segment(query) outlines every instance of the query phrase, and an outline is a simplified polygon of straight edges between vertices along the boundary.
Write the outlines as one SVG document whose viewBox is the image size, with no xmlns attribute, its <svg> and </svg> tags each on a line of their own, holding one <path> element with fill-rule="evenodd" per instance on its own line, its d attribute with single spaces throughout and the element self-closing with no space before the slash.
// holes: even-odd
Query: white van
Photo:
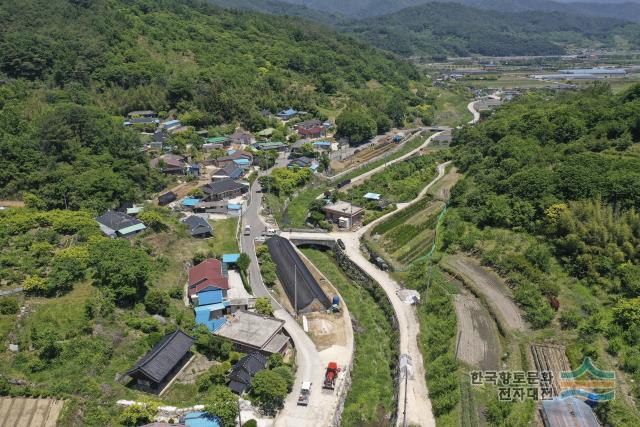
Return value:
<svg viewBox="0 0 640 427">
<path fill-rule="evenodd" d="M 268 228 L 265 234 L 268 236 L 272 236 L 277 235 L 277 230 L 273 228 Z"/>
<path fill-rule="evenodd" d="M 244 235 L 246 236 L 250 236 L 251 234 L 251 225 L 246 225 L 244 229 Z"/>
</svg>

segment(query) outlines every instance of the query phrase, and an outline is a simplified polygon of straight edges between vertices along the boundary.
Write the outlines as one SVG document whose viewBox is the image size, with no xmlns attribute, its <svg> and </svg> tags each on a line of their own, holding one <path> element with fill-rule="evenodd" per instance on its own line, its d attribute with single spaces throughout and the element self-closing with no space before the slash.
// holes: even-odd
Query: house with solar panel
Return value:
<svg viewBox="0 0 640 427">
<path fill-rule="evenodd" d="M 113 238 L 121 237 L 128 238 L 132 237 L 146 229 L 146 227 L 144 223 L 134 217 L 122 212 L 114 211 L 110 210 L 95 219 L 96 220 L 102 232 L 107 236 Z"/>
<path fill-rule="evenodd" d="M 127 375 L 132 378 L 134 387 L 147 392 L 159 394 L 169 385 L 178 372 L 184 367 L 192 356 L 191 347 L 195 339 L 179 329 L 174 332 L 166 335 L 148 352 L 139 360 L 131 370 L 127 372 Z"/>
</svg>

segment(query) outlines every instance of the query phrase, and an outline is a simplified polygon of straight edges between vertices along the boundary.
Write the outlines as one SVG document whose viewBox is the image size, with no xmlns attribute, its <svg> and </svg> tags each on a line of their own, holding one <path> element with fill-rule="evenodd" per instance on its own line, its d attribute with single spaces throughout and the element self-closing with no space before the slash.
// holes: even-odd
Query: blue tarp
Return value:
<svg viewBox="0 0 640 427">
<path fill-rule="evenodd" d="M 368 192 L 370 193 L 366 193 L 363 197 L 366 199 L 371 200 L 380 200 L 381 196 L 380 194 L 376 193 Z"/>
<path fill-rule="evenodd" d="M 184 206 L 188 206 L 192 207 L 197 205 L 200 201 L 200 199 L 192 198 L 185 198 L 184 200 L 183 198 L 182 205 Z"/>
<path fill-rule="evenodd" d="M 221 427 L 221 422 L 217 416 L 212 416 L 205 412 L 191 412 L 186 414 L 184 418 L 184 424 L 188 427 Z"/>
<path fill-rule="evenodd" d="M 230 149 L 227 151 L 227 155 L 231 155 L 235 153 L 237 151 L 234 149 Z"/>
<path fill-rule="evenodd" d="M 223 254 L 222 257 L 222 261 L 225 263 L 235 263 L 239 260 L 240 256 L 241 255 L 237 253 L 234 253 L 230 254 Z"/>
</svg>

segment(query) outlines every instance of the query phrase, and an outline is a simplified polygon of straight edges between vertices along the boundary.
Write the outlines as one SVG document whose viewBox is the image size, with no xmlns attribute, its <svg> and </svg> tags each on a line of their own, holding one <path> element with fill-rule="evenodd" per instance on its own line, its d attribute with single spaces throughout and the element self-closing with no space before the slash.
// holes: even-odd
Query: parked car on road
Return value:
<svg viewBox="0 0 640 427">
<path fill-rule="evenodd" d="M 297 404 L 301 406 L 307 406 L 309 402 L 310 396 L 310 391 L 312 383 L 310 382 L 303 382 L 301 388 Z"/>
</svg>

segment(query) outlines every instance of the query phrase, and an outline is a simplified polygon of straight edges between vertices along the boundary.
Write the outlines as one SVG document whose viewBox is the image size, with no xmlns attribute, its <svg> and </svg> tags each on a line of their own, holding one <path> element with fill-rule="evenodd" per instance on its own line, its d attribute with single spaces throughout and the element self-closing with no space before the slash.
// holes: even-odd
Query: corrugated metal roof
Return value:
<svg viewBox="0 0 640 427">
<path fill-rule="evenodd" d="M 142 223 L 140 223 L 118 230 L 118 234 L 119 233 L 123 235 L 129 234 L 134 232 L 139 231 L 146 229 L 146 226 Z"/>
<path fill-rule="evenodd" d="M 234 263 L 238 261 L 240 257 L 240 254 L 236 253 L 232 253 L 234 254 L 223 254 L 222 257 L 222 261 L 225 263 Z"/>
<path fill-rule="evenodd" d="M 213 304 L 222 303 L 223 295 L 221 290 L 217 289 L 210 289 L 212 290 L 207 290 L 197 293 L 198 299 L 198 306 L 205 306 Z"/>
</svg>

